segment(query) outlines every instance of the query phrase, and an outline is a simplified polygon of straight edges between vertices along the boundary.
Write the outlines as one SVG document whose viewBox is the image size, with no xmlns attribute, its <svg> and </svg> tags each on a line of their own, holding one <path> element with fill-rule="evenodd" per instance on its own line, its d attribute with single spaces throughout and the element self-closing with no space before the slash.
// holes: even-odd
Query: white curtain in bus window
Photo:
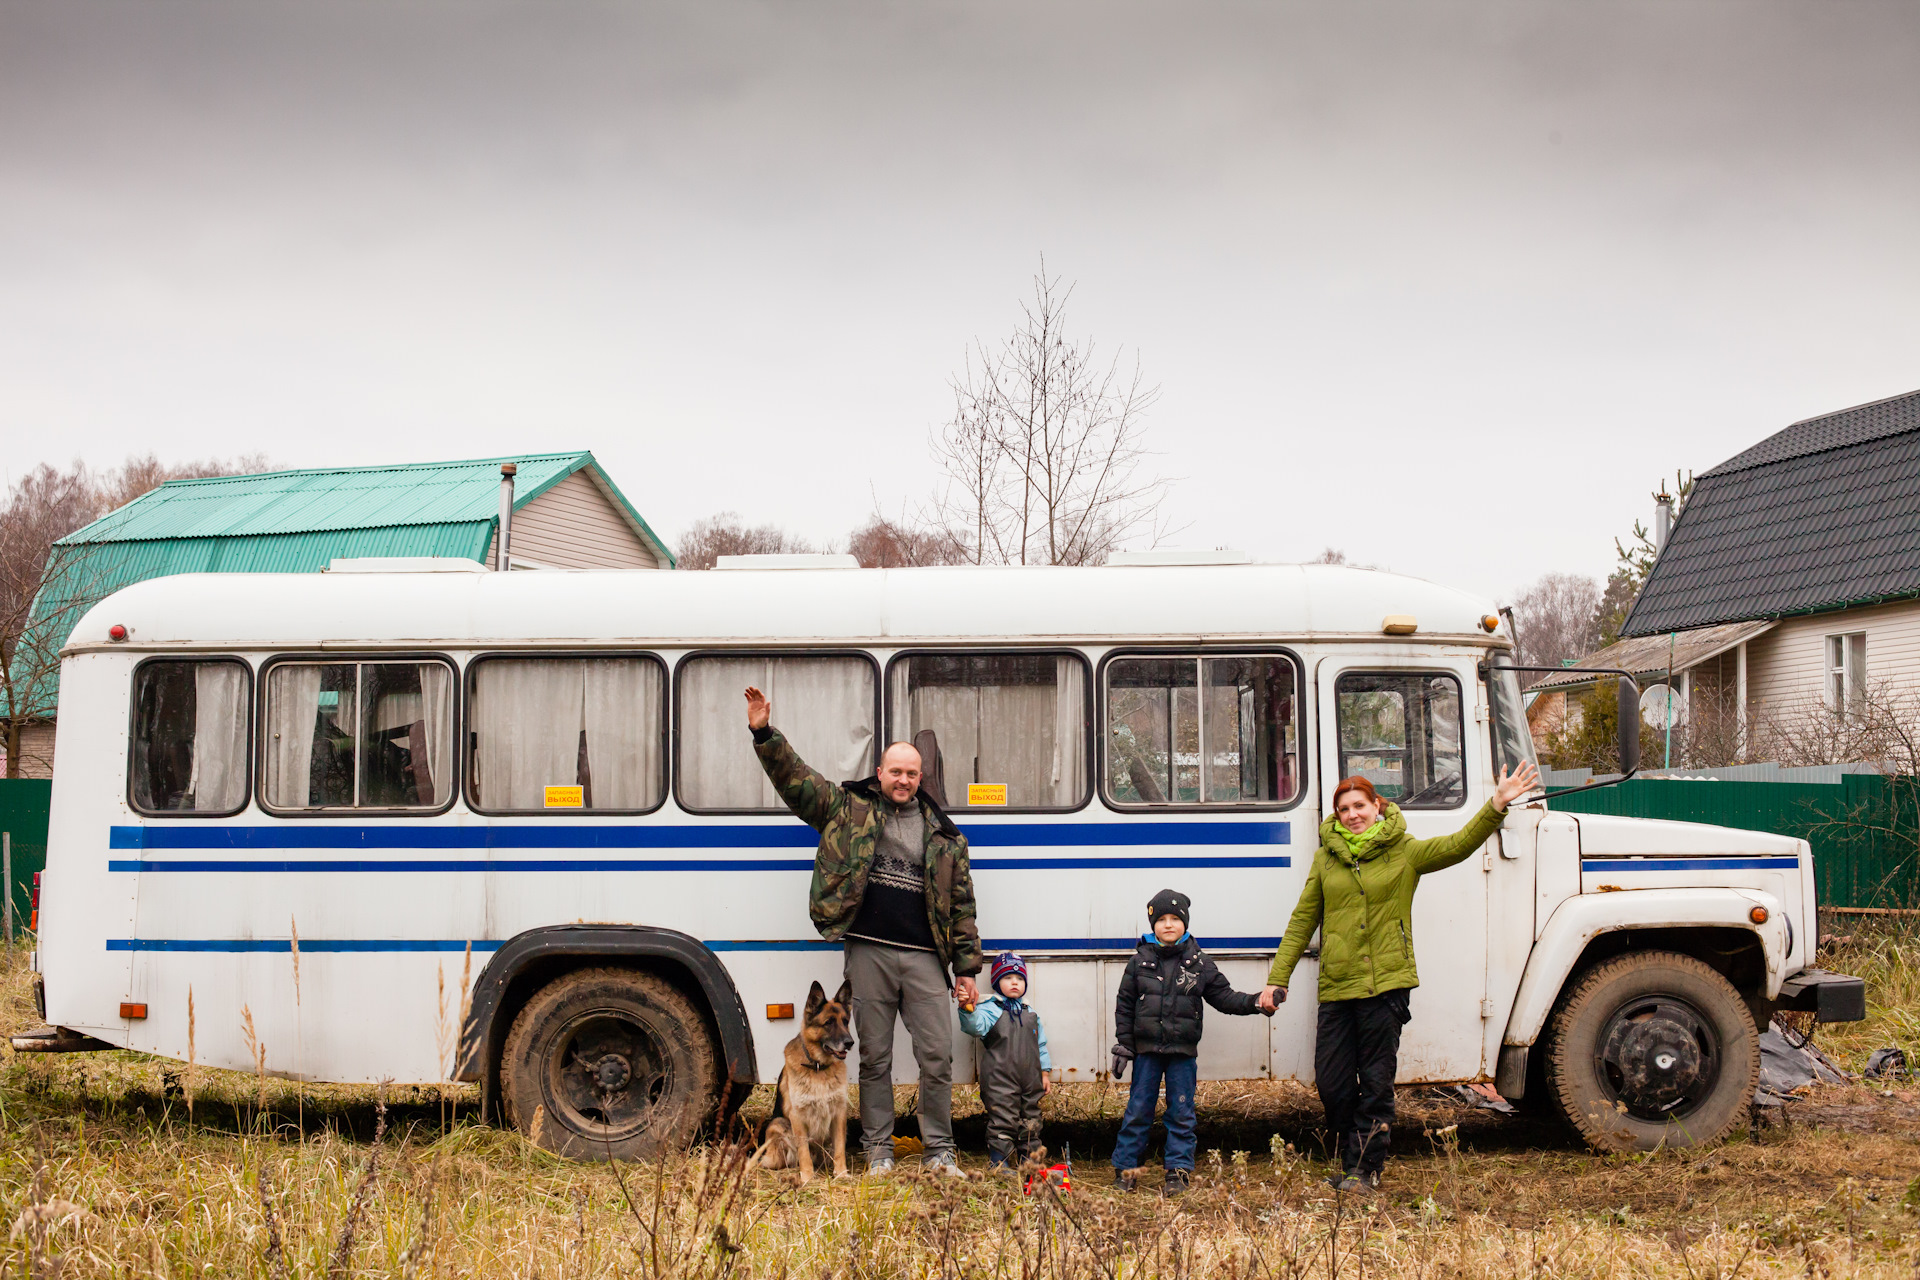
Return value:
<svg viewBox="0 0 1920 1280">
<path fill-rule="evenodd" d="M 807 764 L 836 783 L 873 773 L 874 693 L 872 664 L 860 657 L 739 657 L 707 656 L 687 660 L 680 672 L 678 783 L 682 804 L 695 809 L 785 809 L 760 766 L 746 722 L 743 689 L 758 686 L 771 701 L 771 721 Z"/>
<path fill-rule="evenodd" d="M 443 663 L 280 664 L 269 672 L 265 731 L 268 735 L 266 803 L 276 808 L 437 807 L 449 800 L 452 777 L 452 673 Z"/>
<path fill-rule="evenodd" d="M 1336 682 L 1341 777 L 1362 776 L 1372 782 L 1377 792 L 1403 809 L 1455 808 L 1465 802 L 1462 702 L 1459 684 L 1450 676 L 1421 673 L 1345 673 Z"/>
<path fill-rule="evenodd" d="M 149 662 L 140 668 L 136 684 L 132 763 L 132 790 L 135 806 L 143 811 L 223 813 L 239 810 L 245 803 L 247 749 L 247 668 L 236 661 Z"/>
<path fill-rule="evenodd" d="M 353 748 L 358 669 L 354 664 L 285 663 L 272 667 L 268 673 L 265 723 L 266 749 L 265 803 L 276 808 L 350 807 L 354 802 L 355 757 Z"/>
<path fill-rule="evenodd" d="M 1192 656 L 1115 659 L 1107 668 L 1108 787 L 1115 802 L 1126 804 L 1285 804 L 1296 797 L 1299 780 L 1294 666 L 1279 655 Z"/>
<path fill-rule="evenodd" d="M 1084 801 L 1087 780 L 1085 726 L 1087 678 L 1083 661 L 1071 655 L 989 655 L 941 654 L 908 656 L 892 666 L 892 739 L 913 741 L 922 748 L 923 761 L 936 801 L 950 808 L 1075 808 Z"/>
<path fill-rule="evenodd" d="M 551 797 L 547 788 L 578 788 L 579 809 L 646 810 L 660 803 L 663 786 L 664 675 L 657 661 L 639 658 L 595 658 L 587 659 L 491 659 L 475 664 L 472 707 L 474 798 L 484 809 L 541 810 L 570 807 L 574 798 L 564 790 Z"/>
</svg>

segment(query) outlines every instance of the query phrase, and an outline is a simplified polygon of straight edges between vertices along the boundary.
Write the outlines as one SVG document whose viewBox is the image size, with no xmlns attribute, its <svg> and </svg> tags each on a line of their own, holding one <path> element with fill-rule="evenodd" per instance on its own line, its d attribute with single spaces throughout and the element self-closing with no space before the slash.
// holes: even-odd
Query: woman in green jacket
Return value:
<svg viewBox="0 0 1920 1280">
<path fill-rule="evenodd" d="M 1413 955 L 1411 905 L 1420 877 L 1463 861 L 1499 827 L 1508 804 L 1539 785 L 1538 770 L 1523 762 L 1510 778 L 1503 770 L 1491 799 L 1458 833 L 1426 840 L 1410 838 L 1398 806 L 1381 799 L 1368 779 L 1356 775 L 1339 783 L 1333 795 L 1334 813 L 1320 825 L 1321 844 L 1270 970 L 1259 1007 L 1269 1011 L 1284 999 L 1291 974 L 1316 928 L 1322 933 L 1315 1056 L 1316 1084 L 1345 1172 L 1331 1181 L 1340 1190 L 1376 1189 L 1388 1151 L 1400 1031 L 1409 1018 L 1410 990 L 1419 984 Z"/>
</svg>

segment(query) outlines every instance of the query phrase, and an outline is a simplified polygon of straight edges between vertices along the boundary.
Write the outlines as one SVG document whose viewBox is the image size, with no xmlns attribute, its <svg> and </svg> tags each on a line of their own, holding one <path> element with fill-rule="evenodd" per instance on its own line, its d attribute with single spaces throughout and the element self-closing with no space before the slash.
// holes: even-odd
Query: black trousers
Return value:
<svg viewBox="0 0 1920 1280">
<path fill-rule="evenodd" d="M 1315 1051 L 1316 1085 L 1340 1160 L 1347 1171 L 1379 1171 L 1389 1152 L 1398 1046 L 1403 1025 L 1410 1018 L 1409 989 L 1400 989 L 1369 997 L 1324 1003 L 1319 1006 Z"/>
</svg>

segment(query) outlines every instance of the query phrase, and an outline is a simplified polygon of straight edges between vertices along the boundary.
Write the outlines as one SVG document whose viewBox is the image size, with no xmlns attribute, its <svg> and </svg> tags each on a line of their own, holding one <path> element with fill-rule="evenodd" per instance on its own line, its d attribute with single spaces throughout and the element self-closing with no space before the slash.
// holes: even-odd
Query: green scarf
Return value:
<svg viewBox="0 0 1920 1280">
<path fill-rule="evenodd" d="M 1362 832 L 1354 833 L 1338 825 L 1333 834 L 1340 839 L 1350 860 L 1357 861 L 1363 858 L 1386 832 L 1387 826 L 1383 816 Z"/>
</svg>

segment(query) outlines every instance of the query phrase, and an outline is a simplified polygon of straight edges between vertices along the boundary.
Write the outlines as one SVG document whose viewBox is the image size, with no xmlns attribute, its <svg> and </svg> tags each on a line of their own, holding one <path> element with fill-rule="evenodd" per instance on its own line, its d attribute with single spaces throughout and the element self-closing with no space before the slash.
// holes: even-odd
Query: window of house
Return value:
<svg viewBox="0 0 1920 1280">
<path fill-rule="evenodd" d="M 1336 682 L 1340 777 L 1361 776 L 1372 782 L 1379 795 L 1405 809 L 1454 808 L 1465 803 L 1464 734 L 1460 686 L 1452 676 L 1426 673 L 1343 673 Z"/>
<path fill-rule="evenodd" d="M 663 665 L 651 656 L 574 658 L 487 658 L 471 665 L 468 718 L 470 796 L 475 807 L 491 811 L 645 811 L 659 806 L 665 795 L 665 677 Z"/>
<path fill-rule="evenodd" d="M 1110 799 L 1121 805 L 1204 804 L 1287 804 L 1296 798 L 1300 787 L 1297 679 L 1293 662 L 1279 655 L 1116 657 L 1106 667 L 1106 783 Z"/>
<path fill-rule="evenodd" d="M 1826 698 L 1831 709 L 1838 715 L 1856 714 L 1865 695 L 1866 681 L 1866 635 L 1862 632 L 1825 637 L 1827 677 L 1826 682 Z"/>
<path fill-rule="evenodd" d="M 149 661 L 140 665 L 134 677 L 130 770 L 132 805 L 142 813 L 232 814 L 245 807 L 248 781 L 248 716 L 252 676 L 246 664 L 233 660 Z"/>
<path fill-rule="evenodd" d="M 743 692 L 748 685 L 759 687 L 771 701 L 771 721 L 808 765 L 835 783 L 873 774 L 875 768 L 876 696 L 874 665 L 864 656 L 756 656 L 704 655 L 688 659 L 679 668 L 676 787 L 682 805 L 691 810 L 786 810 L 759 763 L 747 725 Z"/>
<path fill-rule="evenodd" d="M 902 657 L 891 664 L 890 739 L 912 741 L 920 750 L 925 771 L 922 785 L 937 803 L 952 809 L 1074 809 L 1087 799 L 1087 667 L 1079 654 L 927 654 Z"/>
<path fill-rule="evenodd" d="M 281 662 L 268 669 L 265 719 L 264 802 L 280 810 L 375 808 L 440 808 L 452 800 L 453 673 L 444 661 L 370 663 Z"/>
</svg>

